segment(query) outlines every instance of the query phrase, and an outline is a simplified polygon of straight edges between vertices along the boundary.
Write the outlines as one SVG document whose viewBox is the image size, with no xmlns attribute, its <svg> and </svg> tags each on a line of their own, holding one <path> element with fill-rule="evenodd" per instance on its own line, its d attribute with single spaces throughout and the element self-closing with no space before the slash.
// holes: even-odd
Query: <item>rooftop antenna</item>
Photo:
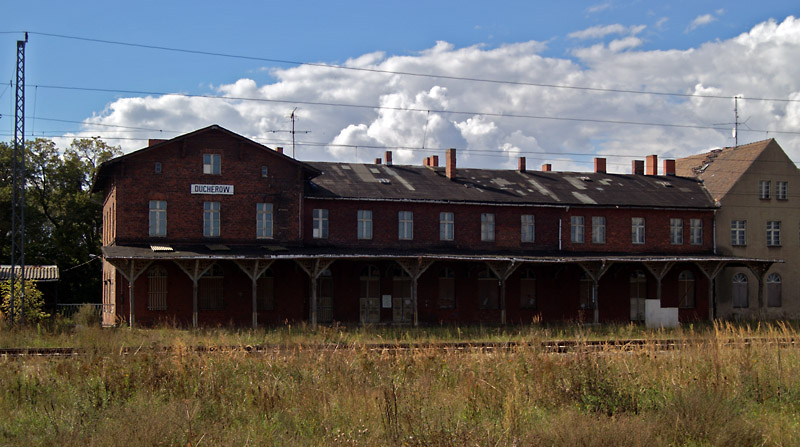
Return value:
<svg viewBox="0 0 800 447">
<path fill-rule="evenodd" d="M 714 125 L 733 125 L 732 136 L 736 142 L 734 147 L 738 147 L 738 130 L 740 125 L 743 125 L 749 129 L 749 126 L 747 126 L 747 122 L 750 118 L 749 116 L 744 122 L 740 122 L 739 118 L 738 107 L 738 100 L 742 97 L 738 96 L 734 96 L 734 113 L 735 121 L 732 123 L 718 123 Z"/>
<path fill-rule="evenodd" d="M 291 120 L 292 126 L 291 130 L 273 130 L 269 132 L 275 133 L 279 133 L 284 132 L 292 134 L 292 158 L 295 158 L 295 133 L 302 133 L 306 134 L 312 132 L 310 131 L 295 130 L 296 112 L 298 108 L 296 106 L 288 116 Z"/>
</svg>

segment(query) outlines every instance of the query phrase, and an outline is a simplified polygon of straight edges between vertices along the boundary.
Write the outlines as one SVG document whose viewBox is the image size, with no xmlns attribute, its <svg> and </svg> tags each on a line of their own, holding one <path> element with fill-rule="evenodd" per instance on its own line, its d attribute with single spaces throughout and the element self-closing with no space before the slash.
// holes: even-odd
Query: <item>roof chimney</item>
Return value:
<svg viewBox="0 0 800 447">
<path fill-rule="evenodd" d="M 605 173 L 607 172 L 606 167 L 606 158 L 596 157 L 594 159 L 594 172 L 597 173 Z"/>
<path fill-rule="evenodd" d="M 452 180 L 456 175 L 456 149 L 451 148 L 446 150 L 446 176 Z"/>
<path fill-rule="evenodd" d="M 543 164 L 542 167 L 542 171 L 544 172 L 548 172 L 552 171 L 552 165 L 548 163 L 549 164 Z"/>
<path fill-rule="evenodd" d="M 148 142 L 148 147 L 151 146 L 167 141 L 166 139 L 149 139 Z"/>
<path fill-rule="evenodd" d="M 431 156 L 431 166 L 436 167 L 438 167 L 439 163 L 439 159 L 438 155 L 435 155 Z"/>
<path fill-rule="evenodd" d="M 426 167 L 430 166 L 431 162 L 431 157 L 426 157 L 423 161 L 423 166 L 427 166 Z"/>
<path fill-rule="evenodd" d="M 374 163 L 374 164 L 379 165 L 382 163 L 382 159 L 380 158 L 375 158 Z"/>
<path fill-rule="evenodd" d="M 390 151 L 385 151 L 385 164 L 391 166 L 392 164 L 392 152 Z"/>
<path fill-rule="evenodd" d="M 658 162 L 657 155 L 650 155 L 646 157 L 646 175 L 651 175 L 656 176 L 658 175 L 657 160 Z"/>
<path fill-rule="evenodd" d="M 671 176 L 675 176 L 676 174 L 676 161 L 673 159 L 663 160 L 663 167 L 664 175 Z"/>
<path fill-rule="evenodd" d="M 632 174 L 637 175 L 644 175 L 644 161 L 642 160 L 633 160 L 632 163 Z"/>
<path fill-rule="evenodd" d="M 518 164 L 518 168 L 519 172 L 526 172 L 526 158 L 524 157 L 519 157 Z"/>
<path fill-rule="evenodd" d="M 284 152 L 284 148 L 282 147 L 276 147 L 276 149 L 275 149 L 278 153 L 283 154 Z"/>
</svg>

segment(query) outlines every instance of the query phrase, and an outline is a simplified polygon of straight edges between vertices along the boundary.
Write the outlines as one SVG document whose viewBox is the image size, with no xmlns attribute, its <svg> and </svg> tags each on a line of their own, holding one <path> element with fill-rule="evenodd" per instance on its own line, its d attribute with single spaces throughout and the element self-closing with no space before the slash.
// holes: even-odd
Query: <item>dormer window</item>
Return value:
<svg viewBox="0 0 800 447">
<path fill-rule="evenodd" d="M 221 171 L 221 159 L 219 154 L 203 154 L 203 174 L 220 175 Z"/>
</svg>

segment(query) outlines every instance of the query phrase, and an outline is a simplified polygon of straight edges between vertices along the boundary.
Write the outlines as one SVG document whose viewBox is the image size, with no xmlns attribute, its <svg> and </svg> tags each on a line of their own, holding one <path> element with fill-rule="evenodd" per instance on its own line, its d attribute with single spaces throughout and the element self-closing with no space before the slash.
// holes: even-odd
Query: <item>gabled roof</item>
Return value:
<svg viewBox="0 0 800 447">
<path fill-rule="evenodd" d="M 704 185 L 715 199 L 718 200 L 725 196 L 741 177 L 771 144 L 781 148 L 773 138 L 736 147 L 729 147 L 712 150 L 708 152 L 676 160 L 676 171 L 677 175 L 688 177 L 695 177 L 703 181 Z"/>
<path fill-rule="evenodd" d="M 694 209 L 715 207 L 713 200 L 696 179 L 671 176 L 658 176 L 571 172 L 554 172 L 477 169 L 458 168 L 456 178 L 447 179 L 444 167 L 436 167 L 318 162 L 309 162 L 323 174 L 313 179 L 305 194 L 308 198 L 404 201 L 517 204 L 523 205 L 588 206 L 606 207 L 614 206 Z"/>
<path fill-rule="evenodd" d="M 133 158 L 145 152 L 160 150 L 164 146 L 179 141 L 197 137 L 210 132 L 221 132 L 229 136 L 234 139 L 242 141 L 271 152 L 275 156 L 283 158 L 285 160 L 300 166 L 306 173 L 307 178 L 312 178 L 320 173 L 313 168 L 305 163 L 273 150 L 270 148 L 218 125 L 214 124 L 204 128 L 166 140 L 162 140 L 149 146 L 118 157 L 113 158 L 101 164 L 98 168 L 93 181 L 91 192 L 95 192 L 99 191 L 109 171 L 110 167 L 132 157 Z"/>
<path fill-rule="evenodd" d="M 48 282 L 59 281 L 59 270 L 57 265 L 25 265 L 25 280 L 31 281 Z M 0 265 L 0 281 L 10 280 L 12 271 L 11 265 Z M 20 266 L 16 266 L 14 270 L 19 277 L 21 268 Z"/>
</svg>

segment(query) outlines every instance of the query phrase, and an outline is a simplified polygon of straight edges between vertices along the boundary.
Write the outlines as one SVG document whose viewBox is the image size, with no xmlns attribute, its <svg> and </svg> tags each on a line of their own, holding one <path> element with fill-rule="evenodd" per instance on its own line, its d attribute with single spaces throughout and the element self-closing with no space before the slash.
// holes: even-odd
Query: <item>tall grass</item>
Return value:
<svg viewBox="0 0 800 447">
<path fill-rule="evenodd" d="M 302 334 L 231 331 L 217 336 L 222 343 L 264 341 L 293 342 L 289 349 L 252 354 L 241 351 L 198 354 L 191 346 L 215 340 L 212 333 L 160 329 L 149 335 L 127 330 L 94 332 L 90 327 L 70 334 L 67 340 L 90 345 L 83 337 L 106 334 L 106 342 L 95 341 L 94 349 L 75 359 L 0 359 L 0 445 L 424 445 L 428 446 L 513 445 L 651 446 L 655 445 L 800 446 L 800 380 L 800 350 L 786 340 L 797 340 L 797 332 L 790 326 L 778 324 L 753 327 L 726 325 L 669 333 L 685 345 L 682 349 L 662 351 L 653 343 L 625 353 L 609 348 L 600 352 L 578 351 L 563 355 L 549 354 L 536 342 L 507 351 L 481 352 L 444 351 L 432 348 L 408 351 L 369 349 L 377 332 L 306 332 Z M 537 342 L 548 338 L 543 331 L 517 328 L 506 337 Z M 383 341 L 430 340 L 431 335 L 397 328 L 399 337 L 390 339 L 382 332 Z M 144 349 L 125 355 L 118 348 L 133 342 L 144 346 L 153 341 L 170 348 L 165 351 Z M 309 342 L 345 340 L 347 345 L 336 351 L 308 349 Z M 462 328 L 460 333 L 475 331 L 477 338 L 495 336 L 497 328 Z M 576 340 L 594 336 L 585 330 L 570 333 Z"/>
</svg>

